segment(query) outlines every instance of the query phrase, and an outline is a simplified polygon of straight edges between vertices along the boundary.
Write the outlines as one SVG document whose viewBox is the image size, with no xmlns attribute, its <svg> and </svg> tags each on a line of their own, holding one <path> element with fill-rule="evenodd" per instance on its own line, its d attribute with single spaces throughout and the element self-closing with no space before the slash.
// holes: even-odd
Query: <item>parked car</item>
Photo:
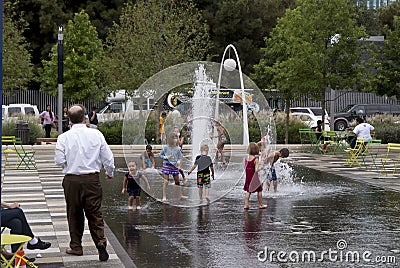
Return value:
<svg viewBox="0 0 400 268">
<path fill-rule="evenodd" d="M 386 104 L 352 104 L 347 106 L 339 112 L 334 114 L 334 126 L 335 130 L 343 131 L 348 127 L 350 123 L 358 117 L 363 117 L 370 116 L 378 114 L 387 114 L 400 115 L 400 105 Z"/>
<path fill-rule="evenodd" d="M 317 126 L 317 122 L 318 120 L 322 120 L 322 108 L 320 107 L 294 107 L 289 109 L 292 115 L 297 117 L 301 120 L 302 120 L 304 124 L 311 128 L 316 128 Z M 330 130 L 329 122 L 329 116 L 326 110 L 325 111 L 325 125 L 324 129 L 326 130 Z"/>
<path fill-rule="evenodd" d="M 39 116 L 39 112 L 37 107 L 36 105 L 26 104 L 11 104 L 9 105 L 2 105 L 2 119 L 18 118 L 18 115 L 25 115 L 37 117 Z"/>
</svg>

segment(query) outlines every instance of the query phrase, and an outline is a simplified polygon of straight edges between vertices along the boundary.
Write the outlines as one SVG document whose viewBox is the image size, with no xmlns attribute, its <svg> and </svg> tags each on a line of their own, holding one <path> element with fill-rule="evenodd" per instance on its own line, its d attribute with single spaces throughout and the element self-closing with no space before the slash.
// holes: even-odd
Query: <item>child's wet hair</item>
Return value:
<svg viewBox="0 0 400 268">
<path fill-rule="evenodd" d="M 281 153 L 281 157 L 284 158 L 285 158 L 289 156 L 289 152 L 288 148 L 283 148 L 278 151 Z"/>
<path fill-rule="evenodd" d="M 152 150 L 152 146 L 149 144 L 146 145 L 146 150 L 150 150 L 151 151 Z"/>
<path fill-rule="evenodd" d="M 260 142 L 257 142 L 257 146 L 260 147 L 266 148 L 266 146 L 265 142 L 262 141 L 258 141 Z"/>
<path fill-rule="evenodd" d="M 201 144 L 200 149 L 200 151 L 207 151 L 208 153 L 209 149 L 209 146 L 206 144 Z"/>
<path fill-rule="evenodd" d="M 259 153 L 259 149 L 258 145 L 254 142 L 250 142 L 249 146 L 248 147 L 247 153 L 251 155 L 258 155 Z"/>
<path fill-rule="evenodd" d="M 168 140 L 168 144 L 172 146 L 173 145 L 175 144 L 174 139 L 178 139 L 178 137 L 176 133 L 173 132 L 168 135 L 168 139 L 166 140 Z"/>
</svg>

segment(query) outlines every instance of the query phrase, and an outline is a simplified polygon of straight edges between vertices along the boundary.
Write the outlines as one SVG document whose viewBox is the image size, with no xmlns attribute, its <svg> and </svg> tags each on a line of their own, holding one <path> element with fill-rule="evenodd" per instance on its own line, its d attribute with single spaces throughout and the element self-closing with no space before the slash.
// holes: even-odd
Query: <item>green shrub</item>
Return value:
<svg viewBox="0 0 400 268">
<path fill-rule="evenodd" d="M 28 122 L 28 126 L 30 130 L 29 141 L 30 144 L 35 144 L 36 142 L 36 138 L 46 137 L 45 136 L 45 131 L 42 125 L 37 123 L 36 120 L 29 120 Z M 57 134 L 58 136 L 58 133 Z"/>
<path fill-rule="evenodd" d="M 35 118 L 30 117 L 26 117 L 25 119 L 21 121 L 28 122 L 29 134 L 29 144 L 33 144 L 36 142 L 36 138 L 44 137 L 45 136 L 45 132 L 41 124 L 38 124 Z M 2 135 L 5 136 L 16 136 L 16 129 L 17 121 L 15 120 L 6 120 L 8 121 L 3 120 L 2 125 Z"/>
<path fill-rule="evenodd" d="M 261 140 L 261 133 L 260 128 L 258 124 L 257 120 L 249 120 L 248 123 L 249 141 L 252 142 L 257 142 Z"/>
<path fill-rule="evenodd" d="M 146 124 L 145 133 L 145 137 L 148 142 L 148 143 L 152 144 L 156 143 L 157 139 L 158 126 L 159 122 L 158 114 L 156 111 L 152 111 L 147 119 Z"/>
<path fill-rule="evenodd" d="M 299 130 L 301 128 L 307 128 L 307 127 L 301 120 L 296 117 L 292 116 L 289 116 L 289 129 L 288 133 L 289 141 L 287 141 L 291 144 L 299 144 L 301 143 L 300 139 Z M 285 142 L 285 138 L 286 118 L 286 114 L 283 112 L 277 112 L 274 117 L 275 121 L 276 131 L 277 140 L 276 143 L 280 144 L 284 144 Z"/>
<path fill-rule="evenodd" d="M 118 145 L 122 144 L 122 127 L 123 121 L 119 120 L 116 120 L 112 121 L 102 122 L 98 124 L 98 128 L 103 134 L 106 140 L 109 145 Z"/>
<path fill-rule="evenodd" d="M 382 143 L 386 144 L 390 142 L 395 143 L 400 143 L 400 116 L 396 116 L 388 114 L 381 114 L 383 115 L 370 116 L 366 118 L 366 122 L 374 126 L 375 130 L 375 139 L 381 139 Z"/>
<path fill-rule="evenodd" d="M 123 121 L 116 120 L 114 121 L 110 121 L 99 123 L 98 127 L 105 137 L 108 144 L 122 144 L 122 127 Z M 242 137 L 242 133 L 241 122 L 232 121 L 231 119 L 227 118 L 221 120 L 224 127 L 226 127 L 228 144 L 233 137 L 233 143 L 242 141 L 237 137 Z M 151 112 L 146 121 L 145 138 L 149 143 L 154 144 L 156 140 L 158 128 L 159 119 L 156 112 Z M 296 117 L 289 116 L 289 143 L 294 144 L 300 144 L 299 128 L 303 128 L 308 127 L 303 124 L 301 120 Z M 277 138 L 276 143 L 283 144 L 285 139 L 285 113 L 276 113 L 274 116 Z M 131 121 L 132 124 L 125 122 L 124 128 L 129 128 L 129 132 L 124 130 L 124 144 L 138 143 L 138 137 L 134 137 L 131 135 L 137 135 L 138 131 L 137 128 L 139 127 L 136 121 Z M 261 140 L 261 132 L 257 120 L 248 120 L 249 141 L 256 142 Z"/>
</svg>

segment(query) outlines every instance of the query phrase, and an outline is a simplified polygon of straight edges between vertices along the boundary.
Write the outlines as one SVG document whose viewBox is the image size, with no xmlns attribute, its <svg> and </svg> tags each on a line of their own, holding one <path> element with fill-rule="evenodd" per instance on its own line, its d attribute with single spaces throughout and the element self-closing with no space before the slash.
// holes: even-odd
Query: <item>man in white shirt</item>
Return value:
<svg viewBox="0 0 400 268">
<path fill-rule="evenodd" d="M 357 138 L 365 138 L 365 142 L 367 142 L 372 139 L 371 134 L 374 130 L 374 127 L 368 123 L 364 123 L 364 120 L 361 118 L 360 117 L 356 118 L 356 120 L 357 125 L 356 126 L 353 130 L 353 133 L 357 135 L 352 139 L 352 140 L 349 147 L 354 148 L 356 143 Z"/>
<path fill-rule="evenodd" d="M 104 232 L 104 223 L 101 209 L 102 195 L 102 189 L 99 178 L 99 173 L 103 164 L 105 169 L 106 179 L 112 179 L 114 171 L 114 157 L 102 133 L 96 129 L 87 128 L 85 116 L 86 110 L 82 105 L 74 105 L 69 109 L 68 114 L 72 126 L 70 130 L 58 136 L 55 152 L 55 164 L 62 167 L 65 175 L 63 182 L 64 194 L 66 201 L 67 214 L 70 236 L 70 247 L 65 253 L 79 256 L 83 255 L 82 240 L 84 229 L 84 215 L 88 220 L 88 224 L 92 238 L 98 250 L 100 261 L 107 261 L 109 256 L 106 250 L 106 240 Z"/>
</svg>

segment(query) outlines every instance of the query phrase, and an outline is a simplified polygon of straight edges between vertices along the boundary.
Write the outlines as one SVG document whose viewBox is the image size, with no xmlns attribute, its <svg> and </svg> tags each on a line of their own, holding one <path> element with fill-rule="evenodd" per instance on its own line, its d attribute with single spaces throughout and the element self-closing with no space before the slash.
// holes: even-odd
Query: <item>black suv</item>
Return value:
<svg viewBox="0 0 400 268">
<path fill-rule="evenodd" d="M 346 129 L 351 121 L 358 117 L 362 117 L 379 114 L 387 114 L 400 115 L 400 105 L 386 104 L 351 104 L 339 112 L 334 114 L 334 129 L 337 130 L 342 131 Z"/>
</svg>

